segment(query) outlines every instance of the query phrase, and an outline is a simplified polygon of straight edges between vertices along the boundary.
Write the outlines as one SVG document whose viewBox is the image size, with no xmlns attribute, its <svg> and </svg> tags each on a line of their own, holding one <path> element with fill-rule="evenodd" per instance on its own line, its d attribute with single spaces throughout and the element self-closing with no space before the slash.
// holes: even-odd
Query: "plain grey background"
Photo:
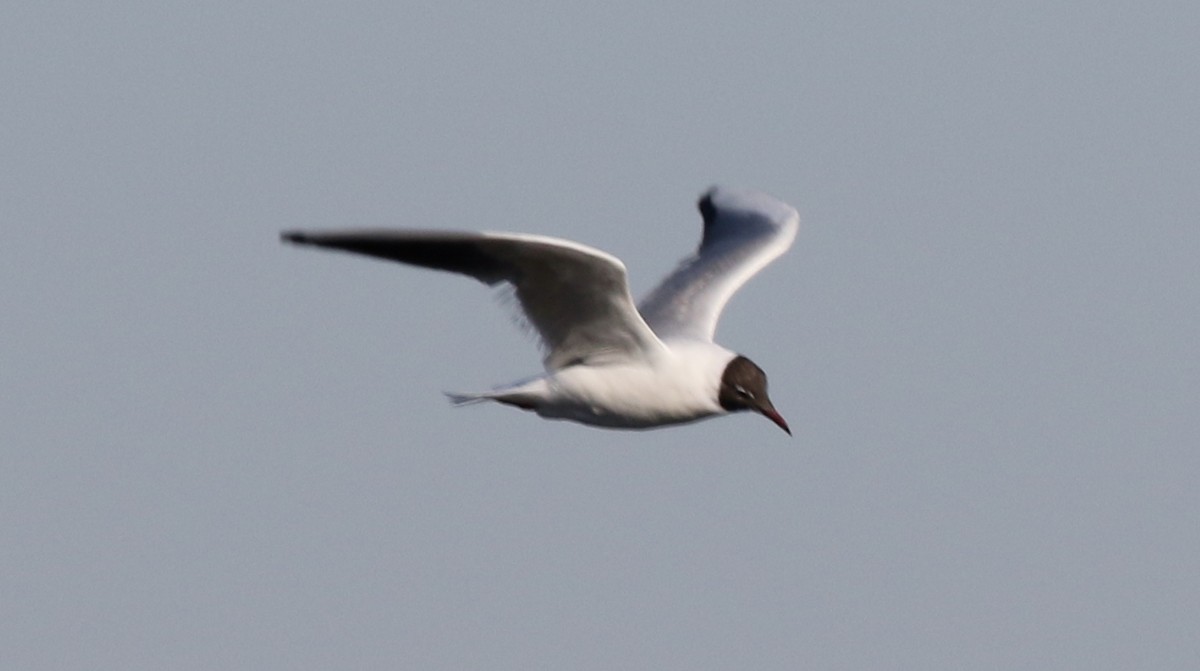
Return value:
<svg viewBox="0 0 1200 671">
<path fill-rule="evenodd" d="M 1200 420 L 1200 273 L 1200 8 L 1189 2 L 777 3 L 149 2 L 9 2 L 0 12 L 0 365 L 4 380 L 0 406 L 0 666 L 10 669 L 865 669 L 1183 669 L 1200 667 Z M 483 388 L 540 370 L 540 355 L 486 288 L 461 278 L 278 244 L 278 230 L 298 227 L 393 226 L 530 231 L 575 239 L 621 256 L 640 295 L 699 241 L 695 198 L 713 182 L 766 190 L 797 206 L 804 222 L 794 249 L 734 297 L 717 336 L 763 365 L 795 438 L 748 414 L 653 432 L 613 432 L 547 421 L 497 405 L 452 409 L 439 392 Z"/>
</svg>

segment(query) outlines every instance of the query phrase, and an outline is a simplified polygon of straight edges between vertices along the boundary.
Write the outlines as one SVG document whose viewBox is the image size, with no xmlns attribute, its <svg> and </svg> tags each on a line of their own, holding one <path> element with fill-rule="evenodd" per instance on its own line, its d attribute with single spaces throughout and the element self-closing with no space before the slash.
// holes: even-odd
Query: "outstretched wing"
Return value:
<svg viewBox="0 0 1200 671">
<path fill-rule="evenodd" d="M 575 363 L 615 358 L 647 356 L 663 347 L 636 309 L 629 291 L 625 267 L 617 258 L 595 249 L 565 240 L 533 235 L 502 233 L 448 232 L 409 230 L 350 230 L 321 232 L 284 232 L 281 237 L 288 242 L 343 250 L 423 267 L 464 274 L 492 286 L 504 282 L 511 285 L 529 323 L 535 328 L 548 350 L 544 365 L 551 371 Z"/>
<path fill-rule="evenodd" d="M 756 192 L 713 187 L 698 202 L 704 225 L 702 242 L 696 254 L 687 258 L 644 299 L 639 308 L 644 319 L 660 338 L 687 338 L 712 341 L 722 310 L 732 295 L 749 279 L 790 247 L 799 229 L 799 216 L 794 208 L 768 195 Z"/>
</svg>

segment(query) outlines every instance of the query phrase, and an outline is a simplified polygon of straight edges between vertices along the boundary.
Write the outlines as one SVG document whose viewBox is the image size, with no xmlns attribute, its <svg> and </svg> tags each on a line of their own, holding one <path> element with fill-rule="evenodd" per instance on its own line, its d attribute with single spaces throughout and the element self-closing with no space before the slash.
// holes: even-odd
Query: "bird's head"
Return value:
<svg viewBox="0 0 1200 671">
<path fill-rule="evenodd" d="M 747 357 L 737 355 L 727 365 L 722 376 L 718 396 L 718 400 L 722 408 L 731 412 L 749 410 L 757 412 L 765 416 L 790 435 L 791 431 L 787 423 L 775 408 L 768 395 L 766 374 Z"/>
</svg>

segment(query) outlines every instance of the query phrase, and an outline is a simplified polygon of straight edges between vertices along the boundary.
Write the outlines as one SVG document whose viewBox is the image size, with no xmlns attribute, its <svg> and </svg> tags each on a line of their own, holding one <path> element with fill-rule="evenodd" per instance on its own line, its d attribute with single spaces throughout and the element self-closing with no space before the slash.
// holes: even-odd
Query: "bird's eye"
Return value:
<svg viewBox="0 0 1200 671">
<path fill-rule="evenodd" d="M 740 385 L 735 385 L 735 390 L 738 395 L 744 397 L 754 399 L 754 395 L 742 386 Z"/>
</svg>

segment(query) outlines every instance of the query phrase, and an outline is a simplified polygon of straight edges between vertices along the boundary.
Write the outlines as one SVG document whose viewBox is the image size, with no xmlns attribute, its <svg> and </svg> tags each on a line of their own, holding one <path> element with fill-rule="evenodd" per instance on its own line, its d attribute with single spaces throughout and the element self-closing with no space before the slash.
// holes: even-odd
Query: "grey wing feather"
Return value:
<svg viewBox="0 0 1200 671">
<path fill-rule="evenodd" d="M 687 338 L 712 341 L 722 310 L 732 295 L 749 279 L 790 247 L 799 228 L 799 216 L 794 208 L 766 194 L 713 187 L 699 200 L 698 207 L 705 223 L 701 245 L 695 254 L 685 259 L 639 304 L 639 310 L 648 324 L 660 338 Z"/>
<path fill-rule="evenodd" d="M 516 234 L 389 230 L 356 230 L 327 232 L 285 232 L 282 239 L 293 242 L 343 250 L 429 268 L 465 274 L 487 284 L 510 283 L 526 317 L 540 335 L 548 350 L 544 366 L 552 370 L 579 362 L 595 362 L 607 357 L 641 355 L 662 346 L 638 313 L 629 292 L 625 269 L 620 261 L 600 251 L 573 242 L 539 236 Z"/>
</svg>

